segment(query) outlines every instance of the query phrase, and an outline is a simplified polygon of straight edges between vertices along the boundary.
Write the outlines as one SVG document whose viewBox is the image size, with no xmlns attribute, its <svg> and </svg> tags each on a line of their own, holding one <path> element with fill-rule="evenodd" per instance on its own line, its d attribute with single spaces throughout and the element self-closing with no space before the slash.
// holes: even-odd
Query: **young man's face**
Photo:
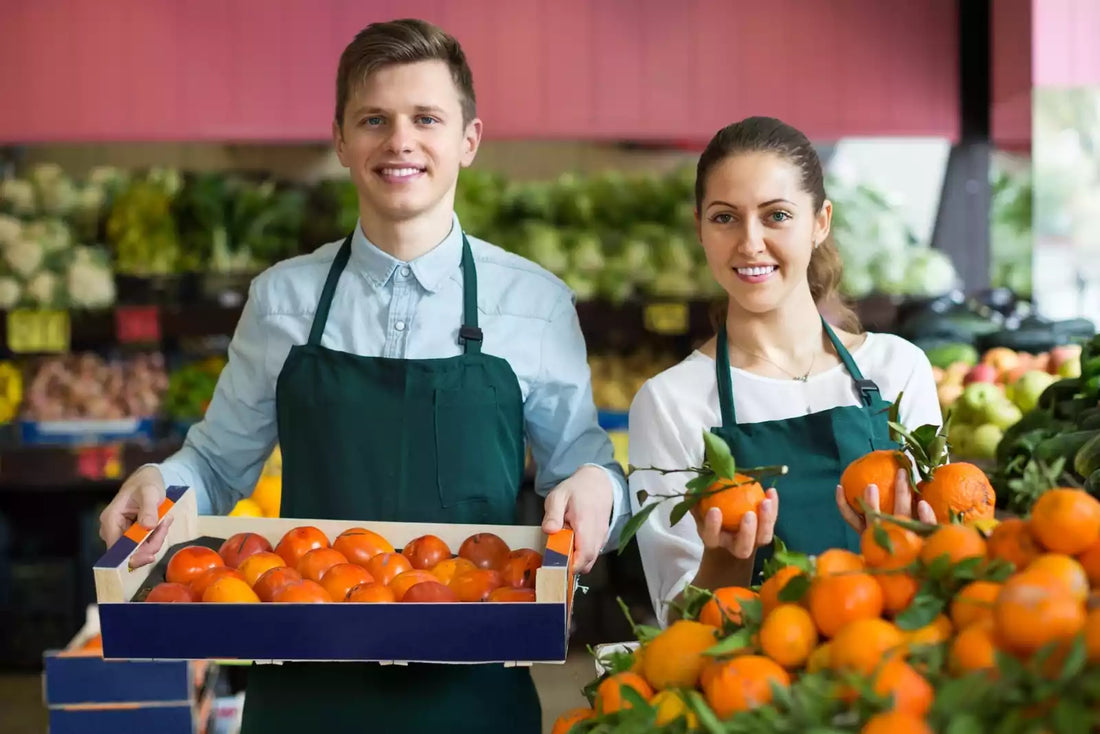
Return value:
<svg viewBox="0 0 1100 734">
<path fill-rule="evenodd" d="M 433 60 L 385 67 L 373 73 L 350 93 L 341 127 L 334 123 L 333 132 L 336 151 L 341 163 L 348 168 L 359 195 L 361 210 L 385 220 L 396 222 L 452 210 L 459 169 L 472 163 L 480 141 L 482 123 L 476 119 L 464 125 L 459 92 L 445 63 Z"/>
</svg>

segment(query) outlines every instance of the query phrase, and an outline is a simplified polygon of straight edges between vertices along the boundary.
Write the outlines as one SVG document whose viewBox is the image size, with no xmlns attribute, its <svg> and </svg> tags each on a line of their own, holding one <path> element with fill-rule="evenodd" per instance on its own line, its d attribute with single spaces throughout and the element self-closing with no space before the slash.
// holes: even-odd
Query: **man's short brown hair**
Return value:
<svg viewBox="0 0 1100 734">
<path fill-rule="evenodd" d="M 440 60 L 447 64 L 460 95 L 464 125 L 476 116 L 476 103 L 472 75 L 463 51 L 458 41 L 439 27 L 420 19 L 401 19 L 370 24 L 357 34 L 341 55 L 338 67 L 335 115 L 335 123 L 342 126 L 346 106 L 350 94 L 374 72 L 386 66 L 432 60 Z"/>
</svg>

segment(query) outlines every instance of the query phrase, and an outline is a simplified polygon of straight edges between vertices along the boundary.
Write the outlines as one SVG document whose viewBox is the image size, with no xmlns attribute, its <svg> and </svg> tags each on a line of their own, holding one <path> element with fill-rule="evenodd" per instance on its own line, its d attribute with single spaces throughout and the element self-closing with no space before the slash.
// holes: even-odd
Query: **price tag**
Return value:
<svg viewBox="0 0 1100 734">
<path fill-rule="evenodd" d="M 55 310 L 14 310 L 7 313 L 7 341 L 9 350 L 15 353 L 68 353 L 71 341 L 71 325 L 68 311 Z"/>
<path fill-rule="evenodd" d="M 666 335 L 681 335 L 687 333 L 689 324 L 689 311 L 687 303 L 677 302 L 669 302 L 665 303 L 651 303 L 646 306 L 644 312 L 644 323 L 647 330 L 654 333 Z"/>
<path fill-rule="evenodd" d="M 159 309 L 157 306 L 120 306 L 115 309 L 116 331 L 117 340 L 121 343 L 142 343 L 159 342 L 161 337 Z"/>
</svg>

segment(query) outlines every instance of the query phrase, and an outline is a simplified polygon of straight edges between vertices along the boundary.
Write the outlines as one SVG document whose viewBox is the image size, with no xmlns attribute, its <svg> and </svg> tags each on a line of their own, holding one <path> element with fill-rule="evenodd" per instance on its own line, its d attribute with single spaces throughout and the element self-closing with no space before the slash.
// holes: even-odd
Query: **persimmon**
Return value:
<svg viewBox="0 0 1100 734">
<path fill-rule="evenodd" d="M 536 593 L 534 589 L 512 587 L 508 586 L 501 586 L 491 592 L 487 600 L 490 602 L 536 602 Z"/>
<path fill-rule="evenodd" d="M 198 599 L 203 599 L 206 590 L 218 579 L 227 576 L 232 576 L 248 583 L 244 576 L 236 569 L 225 566 L 220 566 L 208 570 L 191 582 L 190 586 L 193 598 Z"/>
<path fill-rule="evenodd" d="M 178 583 L 164 582 L 157 585 L 151 589 L 145 598 L 145 602 L 170 603 L 189 603 L 197 600 L 189 586 Z"/>
<path fill-rule="evenodd" d="M 358 565 L 350 563 L 340 563 L 329 568 L 322 577 L 321 584 L 329 594 L 334 601 L 345 601 L 351 589 L 358 585 L 373 582 L 373 578 L 367 570 Z"/>
<path fill-rule="evenodd" d="M 413 569 L 400 574 L 390 581 L 388 585 L 393 591 L 397 601 L 401 601 L 410 588 L 418 584 L 425 582 L 439 583 L 438 579 L 427 570 Z"/>
<path fill-rule="evenodd" d="M 175 552 L 169 562 L 166 569 L 166 582 L 188 584 L 206 571 L 212 568 L 225 565 L 220 555 L 215 551 L 204 546 L 190 545 Z"/>
<path fill-rule="evenodd" d="M 327 536 L 319 529 L 314 526 L 300 526 L 290 530 L 281 538 L 274 551 L 283 558 L 287 565 L 292 568 L 297 568 L 299 562 L 304 555 L 310 551 L 319 548 L 324 548 L 330 546 Z"/>
<path fill-rule="evenodd" d="M 382 553 L 391 553 L 396 550 L 391 543 L 379 534 L 362 527 L 355 527 L 342 532 L 332 543 L 332 547 L 343 554 L 351 562 L 366 567 L 367 562 L 373 557 Z"/>
<path fill-rule="evenodd" d="M 320 583 L 326 571 L 334 566 L 348 562 L 345 556 L 338 551 L 330 547 L 312 549 L 302 556 L 296 567 L 303 578 Z"/>
<path fill-rule="evenodd" d="M 379 582 L 370 582 L 355 586 L 348 593 L 345 599 L 346 602 L 367 603 L 378 603 L 395 602 L 396 600 L 394 593 L 389 587 Z"/>
<path fill-rule="evenodd" d="M 280 566 L 263 572 L 252 587 L 262 601 L 267 602 L 273 601 L 276 593 L 285 586 L 302 580 L 301 575 L 294 569 L 288 566 Z"/>
<path fill-rule="evenodd" d="M 505 541 L 493 533 L 484 532 L 471 535 L 461 544 L 458 555 L 471 561 L 480 568 L 485 569 L 501 570 L 509 557 L 511 550 Z"/>
<path fill-rule="evenodd" d="M 201 600 L 207 603 L 257 603 L 261 601 L 256 593 L 242 578 L 232 575 L 223 575 L 212 582 L 206 589 Z"/>
<path fill-rule="evenodd" d="M 413 569 L 422 570 L 430 569 L 442 561 L 452 556 L 449 546 L 437 536 L 428 534 L 409 541 L 402 550 L 402 554 L 409 559 Z"/>
<path fill-rule="evenodd" d="M 537 570 L 542 566 L 542 556 L 531 549 L 520 549 L 512 551 L 501 570 L 504 583 L 509 586 L 517 588 L 528 588 L 533 589 L 535 586 Z"/>
<path fill-rule="evenodd" d="M 242 561 L 254 554 L 262 552 L 271 552 L 273 549 L 270 543 L 265 537 L 253 532 L 244 532 L 236 534 L 225 540 L 218 552 L 227 567 L 238 568 Z"/>
<path fill-rule="evenodd" d="M 273 552 L 261 552 L 252 555 L 242 561 L 237 569 L 251 586 L 255 586 L 259 578 L 267 571 L 271 569 L 286 566 L 284 559 L 279 555 Z"/>
<path fill-rule="evenodd" d="M 387 585 L 400 574 L 413 569 L 410 560 L 398 552 L 384 552 L 373 557 L 368 561 L 366 568 L 377 581 Z"/>
<path fill-rule="evenodd" d="M 455 592 L 462 602 L 478 602 L 487 600 L 492 591 L 503 585 L 503 579 L 498 571 L 482 568 L 477 568 L 473 570 L 457 574 L 452 580 L 449 585 Z"/>
<path fill-rule="evenodd" d="M 459 572 L 473 570 L 477 568 L 471 561 L 465 558 L 457 557 L 444 560 L 437 564 L 431 569 L 431 573 L 442 583 L 449 585 L 454 576 Z"/>
<path fill-rule="evenodd" d="M 458 602 L 459 600 L 454 591 L 433 578 L 429 581 L 422 581 L 411 586 L 398 601 L 409 603 L 442 602 Z"/>
<path fill-rule="evenodd" d="M 333 601 L 327 591 L 318 583 L 309 579 L 304 579 L 297 582 L 293 582 L 282 587 L 275 593 L 273 601 L 277 603 L 324 603 Z"/>
</svg>

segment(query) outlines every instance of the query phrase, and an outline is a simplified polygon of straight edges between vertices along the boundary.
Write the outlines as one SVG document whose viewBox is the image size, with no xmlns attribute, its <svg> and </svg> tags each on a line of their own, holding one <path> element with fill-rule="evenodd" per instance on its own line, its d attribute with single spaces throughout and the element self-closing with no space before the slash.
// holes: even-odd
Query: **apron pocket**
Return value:
<svg viewBox="0 0 1100 734">
<path fill-rule="evenodd" d="M 495 390 L 487 387 L 459 390 L 436 390 L 434 403 L 437 476 L 442 506 L 447 508 L 470 502 L 489 502 L 501 497 L 496 485 L 502 480 L 496 445 L 499 431 L 499 413 Z"/>
</svg>

